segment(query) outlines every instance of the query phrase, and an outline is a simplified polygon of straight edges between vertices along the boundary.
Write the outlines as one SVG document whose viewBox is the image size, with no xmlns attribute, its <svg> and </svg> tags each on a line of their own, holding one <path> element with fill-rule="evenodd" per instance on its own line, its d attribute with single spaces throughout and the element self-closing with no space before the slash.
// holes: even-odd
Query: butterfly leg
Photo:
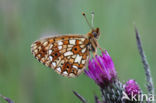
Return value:
<svg viewBox="0 0 156 103">
<path fill-rule="evenodd" d="M 97 52 L 97 48 L 99 48 L 101 51 L 102 52 L 106 51 L 102 49 L 96 39 L 92 38 L 94 39 L 90 39 L 92 40 L 90 41 L 92 46 L 91 49 L 92 47 L 93 55 L 95 54 L 96 56 Z M 95 57 L 95 56 L 94 55 L 94 57 Z"/>
<path fill-rule="evenodd" d="M 95 61 L 99 66 L 102 71 L 103 71 L 103 69 L 96 57 L 97 53 L 95 52 L 93 52 L 93 56 Z"/>
<path fill-rule="evenodd" d="M 95 58 L 97 54 L 96 52 L 93 52 L 93 57 Z"/>
<path fill-rule="evenodd" d="M 106 51 L 104 50 L 100 47 L 100 46 L 98 42 L 97 41 L 97 46 L 101 51 L 102 52 Z"/>
<path fill-rule="evenodd" d="M 92 44 L 92 50 L 94 59 L 95 57 L 95 61 L 99 66 L 102 71 L 103 71 L 102 67 L 98 61 L 96 57 L 97 55 L 97 47 L 102 51 L 104 51 L 99 45 L 97 42 L 93 42 L 95 43 L 91 42 Z"/>
</svg>

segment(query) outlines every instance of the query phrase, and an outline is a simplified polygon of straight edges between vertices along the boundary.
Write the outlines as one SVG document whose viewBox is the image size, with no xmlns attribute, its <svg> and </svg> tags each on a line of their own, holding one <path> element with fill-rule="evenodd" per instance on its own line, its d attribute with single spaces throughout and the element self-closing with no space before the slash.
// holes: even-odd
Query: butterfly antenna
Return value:
<svg viewBox="0 0 156 103">
<path fill-rule="evenodd" d="M 85 13 L 82 13 L 82 14 L 84 17 L 88 25 L 91 29 L 93 29 L 92 25 L 89 23 Z"/>
<path fill-rule="evenodd" d="M 91 23 L 91 25 L 94 29 L 94 12 L 92 10 L 91 14 L 92 18 Z"/>
</svg>

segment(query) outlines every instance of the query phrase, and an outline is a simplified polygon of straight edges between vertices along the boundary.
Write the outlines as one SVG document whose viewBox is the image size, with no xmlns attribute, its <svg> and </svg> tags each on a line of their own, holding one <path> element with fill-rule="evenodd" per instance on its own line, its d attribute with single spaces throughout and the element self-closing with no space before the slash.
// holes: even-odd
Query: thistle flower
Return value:
<svg viewBox="0 0 156 103">
<path fill-rule="evenodd" d="M 140 90 L 138 83 L 137 85 L 136 81 L 131 79 L 132 80 L 127 81 L 125 85 L 125 91 L 128 96 L 131 97 L 132 93 L 134 95 L 137 95 L 141 93 L 141 88 Z"/>
<path fill-rule="evenodd" d="M 103 100 L 103 102 L 110 103 L 121 103 L 122 94 L 123 90 L 123 86 L 121 82 L 117 79 L 117 74 L 112 59 L 106 50 L 104 51 L 106 52 L 102 52 L 102 56 L 98 56 L 98 54 L 96 57 L 89 61 L 88 68 L 89 68 L 88 72 L 86 69 L 85 71 L 86 75 L 95 81 L 96 84 L 100 86 L 101 91 Z"/>
<path fill-rule="evenodd" d="M 86 75 L 95 81 L 95 83 L 99 85 L 99 86 L 103 88 L 103 86 L 105 86 L 117 79 L 117 74 L 115 69 L 114 64 L 111 57 L 109 55 L 107 51 L 105 49 L 105 52 L 102 52 L 102 56 L 98 56 L 98 55 L 94 58 L 91 60 L 89 60 L 89 62 L 88 66 L 89 70 L 87 70 L 89 71 L 85 70 Z"/>
</svg>

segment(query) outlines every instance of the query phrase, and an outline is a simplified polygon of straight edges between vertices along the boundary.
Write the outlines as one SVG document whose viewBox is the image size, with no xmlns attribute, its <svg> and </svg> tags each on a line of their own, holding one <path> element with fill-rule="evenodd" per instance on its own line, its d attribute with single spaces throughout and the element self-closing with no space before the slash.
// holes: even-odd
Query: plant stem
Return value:
<svg viewBox="0 0 156 103">
<path fill-rule="evenodd" d="M 139 52 L 139 53 L 141 57 L 145 72 L 147 84 L 146 83 L 147 86 L 148 94 L 150 94 L 154 95 L 154 88 L 151 74 L 150 68 L 147 60 L 145 54 L 143 50 L 142 45 L 140 38 L 140 36 L 136 27 L 135 26 L 135 31 L 136 35 L 137 45 Z"/>
<path fill-rule="evenodd" d="M 75 91 L 72 92 L 76 95 L 74 96 L 77 96 L 82 102 L 83 103 L 87 103 L 87 101 L 83 98 L 85 97 L 83 97 Z"/>
</svg>

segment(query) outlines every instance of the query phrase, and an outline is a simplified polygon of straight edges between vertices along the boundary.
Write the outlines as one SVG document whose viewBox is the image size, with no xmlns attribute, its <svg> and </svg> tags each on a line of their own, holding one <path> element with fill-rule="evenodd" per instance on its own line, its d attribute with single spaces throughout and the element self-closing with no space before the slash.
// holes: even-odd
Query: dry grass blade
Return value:
<svg viewBox="0 0 156 103">
<path fill-rule="evenodd" d="M 137 45 L 139 51 L 140 57 L 141 55 L 142 63 L 143 63 L 145 72 L 147 84 L 147 89 L 149 94 L 153 94 L 154 96 L 154 88 L 151 74 L 150 68 L 147 60 L 143 50 L 142 45 L 138 31 L 136 27 L 135 26 L 135 31 L 136 35 Z"/>
<path fill-rule="evenodd" d="M 74 95 L 76 95 L 82 102 L 83 103 L 87 103 L 87 101 L 83 98 L 85 97 L 83 97 L 75 91 L 73 91 Z"/>
</svg>

